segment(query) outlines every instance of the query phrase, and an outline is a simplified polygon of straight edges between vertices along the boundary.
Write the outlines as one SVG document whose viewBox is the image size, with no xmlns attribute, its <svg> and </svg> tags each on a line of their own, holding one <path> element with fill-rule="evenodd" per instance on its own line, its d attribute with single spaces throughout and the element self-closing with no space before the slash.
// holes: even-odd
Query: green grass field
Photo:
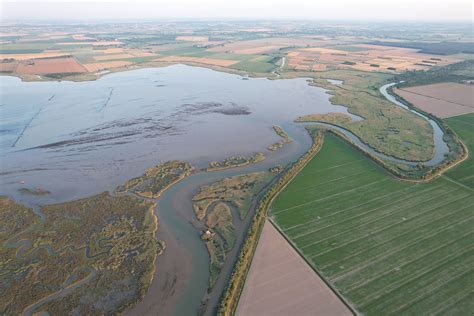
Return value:
<svg viewBox="0 0 474 316">
<path fill-rule="evenodd" d="M 474 242 L 473 232 L 474 218 L 474 191 L 467 186 L 466 171 L 472 175 L 472 160 L 449 173 L 449 177 L 443 176 L 430 183 L 422 184 L 403 182 L 394 178 L 359 152 L 335 136 L 328 134 L 322 149 L 317 155 L 277 198 L 272 207 L 272 218 L 312 265 L 361 312 L 368 315 L 433 315 L 437 313 L 463 315 L 474 309 L 474 301 L 472 295 L 474 288 L 473 278 Z M 474 116 L 457 118 L 462 126 L 472 124 Z M 455 123 L 453 127 L 462 136 L 469 126 L 463 132 Z"/>
<path fill-rule="evenodd" d="M 461 137 L 468 148 L 470 154 L 470 158 L 462 164 L 446 173 L 446 176 L 459 182 L 473 189 L 474 189 L 474 159 L 471 158 L 474 153 L 474 113 L 464 115 L 450 118 L 445 120 L 457 133 Z"/>
<path fill-rule="evenodd" d="M 254 61 L 250 60 L 248 61 L 243 61 L 238 63 L 231 66 L 229 67 L 231 68 L 248 72 L 253 73 L 268 73 L 274 70 L 276 67 L 275 65 L 270 63 L 258 61 Z"/>
<path fill-rule="evenodd" d="M 0 53 L 3 54 L 23 54 L 40 53 L 47 49 L 51 48 L 54 44 L 55 43 L 49 42 L 42 42 L 38 43 L 31 43 L 9 44 L 5 44 L 0 47 Z"/>
</svg>

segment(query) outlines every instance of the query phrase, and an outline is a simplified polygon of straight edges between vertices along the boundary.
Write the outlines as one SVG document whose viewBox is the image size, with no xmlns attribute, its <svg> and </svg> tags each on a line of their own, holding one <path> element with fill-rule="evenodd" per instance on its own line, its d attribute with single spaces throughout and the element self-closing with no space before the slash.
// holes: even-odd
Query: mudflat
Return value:
<svg viewBox="0 0 474 316">
<path fill-rule="evenodd" d="M 349 309 L 312 269 L 271 223 L 267 221 L 264 226 L 240 300 L 236 314 L 249 316 L 258 315 L 352 315 Z"/>
</svg>

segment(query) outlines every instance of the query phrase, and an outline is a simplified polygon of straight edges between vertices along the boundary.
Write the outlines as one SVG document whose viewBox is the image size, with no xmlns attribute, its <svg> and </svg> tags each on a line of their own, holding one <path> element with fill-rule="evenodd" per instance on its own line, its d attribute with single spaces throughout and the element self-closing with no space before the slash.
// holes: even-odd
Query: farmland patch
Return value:
<svg viewBox="0 0 474 316">
<path fill-rule="evenodd" d="M 392 177 L 358 151 L 333 135 L 327 135 L 321 151 L 277 198 L 272 207 L 272 217 L 309 262 L 361 312 L 368 315 L 379 315 L 383 313 L 434 313 L 463 293 L 473 290 L 473 283 L 466 284 L 465 279 L 473 276 L 471 266 L 474 255 L 472 247 L 474 236 L 472 232 L 474 195 L 472 189 L 444 176 L 430 183 L 422 184 L 402 182 Z"/>
</svg>

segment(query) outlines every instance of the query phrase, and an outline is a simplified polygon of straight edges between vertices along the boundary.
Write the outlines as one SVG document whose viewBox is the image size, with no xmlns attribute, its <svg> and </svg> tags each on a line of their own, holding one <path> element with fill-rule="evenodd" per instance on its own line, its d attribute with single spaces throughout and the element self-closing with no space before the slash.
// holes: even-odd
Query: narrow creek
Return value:
<svg viewBox="0 0 474 316">
<path fill-rule="evenodd" d="M 157 203 L 156 213 L 158 217 L 159 225 L 157 237 L 166 241 L 167 246 L 163 254 L 156 260 L 156 272 L 150 289 L 142 301 L 129 311 L 128 315 L 141 314 L 192 315 L 199 313 L 206 315 L 213 315 L 230 275 L 237 255 L 255 211 L 255 203 L 253 203 L 251 209 L 243 221 L 235 226 L 236 238 L 235 246 L 227 255 L 226 261 L 218 279 L 212 291 L 208 294 L 210 258 L 204 242 L 200 237 L 202 226 L 195 217 L 192 205 L 192 197 L 198 192 L 200 187 L 216 182 L 224 178 L 245 173 L 267 170 L 271 167 L 278 165 L 285 165 L 295 160 L 305 152 L 311 145 L 311 139 L 303 126 L 291 123 L 281 124 L 293 140 L 278 151 L 270 153 L 266 153 L 267 157 L 264 161 L 246 166 L 219 171 L 209 172 L 199 172 L 188 177 L 179 182 L 163 193 Z M 207 304 L 204 309 L 201 304 L 207 298 Z"/>
</svg>

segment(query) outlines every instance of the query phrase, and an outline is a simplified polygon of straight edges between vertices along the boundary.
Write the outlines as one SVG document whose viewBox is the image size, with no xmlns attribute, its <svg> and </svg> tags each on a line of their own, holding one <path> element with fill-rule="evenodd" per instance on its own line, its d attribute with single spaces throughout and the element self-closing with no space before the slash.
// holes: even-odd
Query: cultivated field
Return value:
<svg viewBox="0 0 474 316">
<path fill-rule="evenodd" d="M 94 57 L 95 60 L 100 61 L 109 60 L 120 59 L 124 59 L 136 57 L 134 55 L 123 53 L 125 54 L 108 54 L 97 56 Z"/>
<path fill-rule="evenodd" d="M 64 32 L 45 32 L 34 27 L 25 33 L 11 33 L 1 37 L 0 60 L 29 60 L 47 57 L 71 55 L 84 65 L 88 72 L 97 72 L 105 69 L 116 68 L 153 61 L 161 56 L 158 60 L 170 63 L 194 63 L 206 66 L 224 67 L 255 74 L 270 74 L 276 70 L 280 73 L 289 72 L 321 72 L 337 69 L 350 69 L 371 72 L 399 73 L 408 70 L 424 70 L 460 61 L 464 57 L 453 54 L 462 50 L 456 49 L 452 55 L 445 56 L 422 53 L 405 45 L 387 46 L 387 40 L 380 45 L 362 44 L 367 42 L 368 38 L 344 35 L 332 36 L 322 35 L 274 36 L 287 32 L 286 28 L 276 33 L 267 28 L 234 28 L 195 33 L 187 28 L 164 34 L 148 34 L 148 30 L 141 30 L 145 33 L 109 26 L 105 29 L 86 32 L 83 28 L 71 28 Z M 0 71 L 5 72 L 16 73 L 16 66 L 8 65 L 0 65 Z M 74 79 L 78 80 L 96 77 L 85 74 Z M 470 45 L 464 45 L 457 43 L 468 50 Z"/>
<path fill-rule="evenodd" d="M 470 158 L 466 161 L 460 165 L 448 171 L 445 176 L 458 182 L 474 190 L 474 161 L 473 157 L 474 153 L 474 114 L 470 113 L 465 115 L 449 118 L 445 120 L 456 132 L 463 140 L 468 148 L 470 154 Z"/>
<path fill-rule="evenodd" d="M 431 315 L 448 311 L 452 314 L 465 315 L 474 309 L 474 302 L 471 295 L 474 288 L 472 263 L 474 259 L 473 238 L 474 212 L 474 191 L 456 180 L 468 182 L 473 173 L 472 168 L 462 171 L 470 173 L 467 180 L 462 172 L 450 174 L 450 178 L 443 176 L 430 183 L 420 184 L 399 181 L 388 174 L 361 153 L 329 133 L 321 151 L 277 198 L 272 207 L 272 217 L 294 244 L 323 276 L 332 284 L 361 312 L 367 315 L 396 314 L 413 315 Z M 459 124 L 472 124 L 472 118 Z"/>
<path fill-rule="evenodd" d="M 39 74 L 37 75 L 46 74 L 69 73 L 84 73 L 88 71 L 73 57 L 64 57 L 62 58 L 54 58 L 36 59 L 27 61 L 23 61 L 18 64 L 15 71 L 20 74 Z"/>
<path fill-rule="evenodd" d="M 23 53 L 19 54 L 0 54 L 0 60 L 9 59 L 14 59 L 19 61 L 22 60 L 38 59 L 42 58 L 63 57 L 71 55 L 65 52 L 46 52 L 44 53 L 24 54 Z"/>
<path fill-rule="evenodd" d="M 100 71 L 106 69 L 116 68 L 128 66 L 133 64 L 132 62 L 126 61 L 122 61 L 116 60 L 118 61 L 108 61 L 95 63 L 91 63 L 83 64 L 84 67 L 90 72 L 95 72 Z"/>
<path fill-rule="evenodd" d="M 474 112 L 474 85 L 455 83 L 439 83 L 435 84 L 396 89 L 395 92 L 417 107 L 427 112 L 443 118 Z"/>
<path fill-rule="evenodd" d="M 178 41 L 182 41 L 199 42 L 206 42 L 210 39 L 209 38 L 208 36 L 177 36 L 176 39 Z"/>
<path fill-rule="evenodd" d="M 334 316 L 341 315 L 353 315 L 350 311 L 333 292 L 281 235 L 268 220 L 264 226 L 239 303 L 236 314 L 249 316 L 266 315 L 330 315 Z"/>
<path fill-rule="evenodd" d="M 240 41 L 229 43 L 209 49 L 209 51 L 223 53 L 248 54 L 257 54 L 273 52 L 281 48 L 295 46 L 317 45 L 322 43 L 318 40 L 307 39 L 275 38 L 270 38 L 268 39 L 261 39 L 244 41 Z"/>
<path fill-rule="evenodd" d="M 288 53 L 288 68 L 300 71 L 321 71 L 327 69 L 340 69 L 349 68 L 357 70 L 372 72 L 372 71 L 383 72 L 400 72 L 408 70 L 425 70 L 435 66 L 442 66 L 459 61 L 459 59 L 453 57 L 424 54 L 419 53 L 414 49 L 362 44 L 355 44 L 350 46 L 336 46 L 332 48 L 324 47 L 314 47 L 297 49 Z"/>
</svg>

